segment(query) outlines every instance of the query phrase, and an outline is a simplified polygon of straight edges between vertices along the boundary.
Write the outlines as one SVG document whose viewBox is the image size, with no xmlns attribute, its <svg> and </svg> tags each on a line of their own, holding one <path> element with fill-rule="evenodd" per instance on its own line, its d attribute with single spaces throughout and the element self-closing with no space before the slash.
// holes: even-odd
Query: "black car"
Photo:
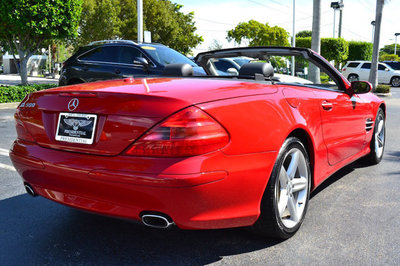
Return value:
<svg viewBox="0 0 400 266">
<path fill-rule="evenodd" d="M 388 65 L 394 69 L 395 70 L 400 70 L 400 62 L 396 61 L 384 61 L 382 62 Z"/>
<path fill-rule="evenodd" d="M 178 63 L 191 65 L 194 69 L 194 75 L 205 75 L 204 70 L 187 57 L 172 49 L 161 44 L 150 43 L 144 43 L 138 44 L 132 41 L 126 40 L 109 40 L 93 42 L 86 46 L 82 47 L 72 56 L 64 62 L 59 81 L 59 86 L 102 80 L 132 77 L 157 76 L 162 75 L 165 65 Z"/>
</svg>

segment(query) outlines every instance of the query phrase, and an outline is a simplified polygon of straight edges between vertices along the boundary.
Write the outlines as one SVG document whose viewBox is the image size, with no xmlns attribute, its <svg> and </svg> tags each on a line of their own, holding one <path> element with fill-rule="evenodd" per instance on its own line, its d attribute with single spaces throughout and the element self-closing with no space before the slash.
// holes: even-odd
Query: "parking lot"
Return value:
<svg viewBox="0 0 400 266">
<path fill-rule="evenodd" d="M 335 174 L 318 188 L 313 194 L 305 221 L 299 232 L 291 239 L 281 242 L 256 236 L 241 228 L 236 229 L 197 231 L 183 231 L 175 228 L 166 231 L 147 228 L 137 223 L 99 216 L 78 211 L 52 202 L 40 197 L 33 198 L 25 193 L 20 178 L 13 168 L 8 156 L 8 151 L 15 137 L 13 117 L 16 104 L 4 104 L 0 106 L 0 129 L 1 133 L 0 148 L 0 264 L 5 265 L 23 265 L 96 264 L 105 265 L 128 264 L 181 265 L 219 264 L 240 265 L 317 265 L 400 265 L 400 259 L 400 166 L 400 143 L 398 139 L 400 133 L 400 88 L 392 88 L 392 97 L 387 98 L 387 140 L 385 154 L 381 164 L 370 167 L 363 167 L 358 161 Z"/>
</svg>

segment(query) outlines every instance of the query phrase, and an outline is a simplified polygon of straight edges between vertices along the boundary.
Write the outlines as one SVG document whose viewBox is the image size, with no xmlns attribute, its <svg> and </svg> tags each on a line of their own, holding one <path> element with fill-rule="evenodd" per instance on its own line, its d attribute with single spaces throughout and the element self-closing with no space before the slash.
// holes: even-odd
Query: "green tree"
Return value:
<svg viewBox="0 0 400 266">
<path fill-rule="evenodd" d="M 343 62 L 347 59 L 349 52 L 349 45 L 347 41 L 341 38 L 321 38 L 321 55 L 329 61 Z M 311 37 L 297 37 L 296 40 L 296 47 L 311 48 Z"/>
<path fill-rule="evenodd" d="M 308 30 L 304 30 L 299 32 L 296 34 L 296 37 L 311 37 L 312 35 L 312 31 Z"/>
<path fill-rule="evenodd" d="M 398 55 L 392 54 L 383 54 L 379 57 L 379 61 L 400 61 L 400 57 Z"/>
<path fill-rule="evenodd" d="M 82 14 L 80 24 L 80 32 L 78 40 L 78 45 L 83 45 L 96 40 L 113 39 L 119 35 L 121 31 L 119 31 L 121 22 L 119 16 L 121 10 L 120 9 L 119 0 L 85 0 L 82 9 Z"/>
<path fill-rule="evenodd" d="M 117 38 L 135 40 L 137 39 L 137 22 L 136 1 L 130 0 L 86 0 L 83 8 L 82 17 L 80 25 L 80 36 L 78 44 L 81 46 L 93 41 Z M 182 6 L 175 4 L 168 0 L 145 0 L 143 5 L 144 29 L 152 32 L 152 41 L 161 43 L 181 52 L 186 54 L 194 47 L 203 41 L 203 38 L 195 33 L 196 29 L 194 19 L 194 13 L 192 12 L 185 14 L 181 11 Z"/>
<path fill-rule="evenodd" d="M 372 57 L 373 44 L 369 42 L 349 41 L 349 54 L 347 60 L 349 61 L 358 60 L 371 61 Z"/>
<path fill-rule="evenodd" d="M 289 46 L 288 37 L 289 39 L 289 33 L 284 29 L 280 27 L 276 26 L 272 27 L 267 24 L 269 23 L 263 24 L 255 20 L 251 20 L 248 22 L 244 22 L 240 23 L 233 29 L 228 31 L 227 41 L 231 41 L 233 40 L 240 45 L 243 41 L 247 41 L 249 46 L 263 46 L 267 45 L 274 46 Z"/>
<path fill-rule="evenodd" d="M 11 53 L 19 55 L 20 65 L 19 70 L 22 84 L 27 85 L 27 62 L 30 56 L 36 52 L 44 40 L 55 39 L 63 39 L 76 35 L 81 9 L 82 0 L 0 0 L 0 39 L 7 42 Z"/>
<path fill-rule="evenodd" d="M 382 48 L 380 49 L 380 53 L 383 54 L 394 54 L 395 44 L 389 44 L 391 45 L 386 45 Z M 397 49 L 396 54 L 400 56 L 400 46 L 398 42 L 397 47 Z"/>
</svg>

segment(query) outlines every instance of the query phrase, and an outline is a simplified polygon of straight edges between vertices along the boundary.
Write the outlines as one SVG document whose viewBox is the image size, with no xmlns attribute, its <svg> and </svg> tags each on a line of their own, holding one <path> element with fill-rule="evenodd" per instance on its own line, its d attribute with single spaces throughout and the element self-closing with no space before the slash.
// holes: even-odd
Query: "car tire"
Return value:
<svg viewBox="0 0 400 266">
<path fill-rule="evenodd" d="M 359 76 L 356 74 L 350 74 L 349 76 L 348 74 L 348 79 L 350 82 L 354 81 L 358 81 L 359 80 Z"/>
<path fill-rule="evenodd" d="M 373 135 L 370 144 L 370 153 L 364 158 L 367 165 L 374 165 L 379 163 L 382 159 L 384 151 L 385 145 L 386 133 L 385 124 L 385 115 L 384 111 L 380 108 L 379 109 L 375 119 Z"/>
<path fill-rule="evenodd" d="M 394 76 L 396 77 L 392 77 L 390 82 L 391 86 L 395 87 L 399 87 L 400 85 L 400 77 L 398 76 Z"/>
<path fill-rule="evenodd" d="M 300 227 L 304 219 L 307 210 L 309 199 L 311 183 L 311 173 L 308 155 L 303 145 L 299 139 L 294 137 L 290 137 L 285 141 L 280 150 L 267 186 L 263 196 L 260 209 L 261 213 L 257 221 L 251 228 L 252 232 L 265 236 L 280 239 L 287 239 L 294 235 Z"/>
</svg>

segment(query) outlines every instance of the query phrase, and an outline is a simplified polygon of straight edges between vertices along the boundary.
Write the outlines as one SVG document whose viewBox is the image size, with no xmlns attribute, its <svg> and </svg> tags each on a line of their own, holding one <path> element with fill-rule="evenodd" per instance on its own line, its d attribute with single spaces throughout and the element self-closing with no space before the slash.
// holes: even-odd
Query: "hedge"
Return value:
<svg viewBox="0 0 400 266">
<path fill-rule="evenodd" d="M 24 86 L 20 85 L 16 86 L 0 86 L 0 103 L 3 103 L 18 102 L 22 101 L 27 94 L 38 91 L 55 87 L 59 86 L 56 84 L 34 84 L 32 85 L 28 85 Z"/>
<path fill-rule="evenodd" d="M 351 41 L 349 41 L 349 52 L 348 56 L 347 61 L 361 60 L 366 61 L 371 61 L 372 59 L 373 48 L 373 44 L 369 42 Z"/>
</svg>

